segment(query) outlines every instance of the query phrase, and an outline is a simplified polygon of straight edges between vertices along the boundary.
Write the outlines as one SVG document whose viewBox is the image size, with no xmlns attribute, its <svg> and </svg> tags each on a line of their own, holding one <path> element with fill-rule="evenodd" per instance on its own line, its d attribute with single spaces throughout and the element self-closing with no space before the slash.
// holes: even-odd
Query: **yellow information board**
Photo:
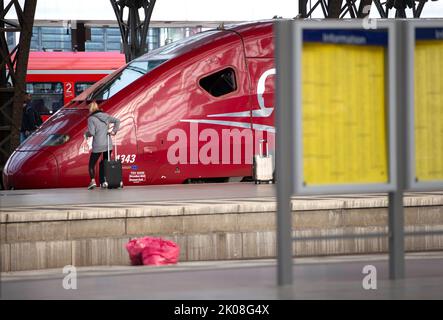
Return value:
<svg viewBox="0 0 443 320">
<path fill-rule="evenodd" d="M 416 181 L 423 181 L 443 180 L 443 41 L 429 40 L 416 41 L 414 66 L 415 80 L 414 78 L 415 86 L 414 112 L 415 120 L 415 145 Z"/>
<path fill-rule="evenodd" d="M 382 46 L 367 46 L 346 44 L 314 43 L 304 43 L 302 51 L 302 96 L 303 172 L 305 185 L 349 184 L 360 183 L 387 183 L 389 179 L 388 164 L 386 110 L 385 62 L 386 48 Z"/>
</svg>

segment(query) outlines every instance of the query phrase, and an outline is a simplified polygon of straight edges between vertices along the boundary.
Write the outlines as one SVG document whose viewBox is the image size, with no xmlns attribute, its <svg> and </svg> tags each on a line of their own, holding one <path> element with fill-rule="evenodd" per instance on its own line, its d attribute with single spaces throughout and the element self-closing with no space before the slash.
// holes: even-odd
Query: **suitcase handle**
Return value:
<svg viewBox="0 0 443 320">
<path fill-rule="evenodd" d="M 110 155 L 110 150 L 109 145 L 110 147 L 110 142 L 109 142 L 111 138 L 110 139 L 111 134 L 109 132 L 107 135 L 107 145 L 108 159 L 111 160 Z M 115 154 L 114 159 L 116 160 L 118 156 L 117 151 L 117 143 L 115 143 Z"/>
<path fill-rule="evenodd" d="M 259 147 L 260 153 L 259 151 L 260 156 L 264 157 L 268 157 L 268 143 L 266 139 L 260 139 L 259 142 Z M 266 145 L 266 155 L 264 155 L 262 143 L 264 142 Z"/>
</svg>

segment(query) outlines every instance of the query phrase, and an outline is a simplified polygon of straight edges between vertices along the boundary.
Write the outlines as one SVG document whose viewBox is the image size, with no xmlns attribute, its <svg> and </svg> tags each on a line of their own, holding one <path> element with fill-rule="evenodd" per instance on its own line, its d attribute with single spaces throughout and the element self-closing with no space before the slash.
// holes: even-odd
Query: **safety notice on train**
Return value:
<svg viewBox="0 0 443 320">
<path fill-rule="evenodd" d="M 146 175 L 145 171 L 131 171 L 129 175 L 129 182 L 132 183 L 136 184 L 146 182 Z"/>
</svg>

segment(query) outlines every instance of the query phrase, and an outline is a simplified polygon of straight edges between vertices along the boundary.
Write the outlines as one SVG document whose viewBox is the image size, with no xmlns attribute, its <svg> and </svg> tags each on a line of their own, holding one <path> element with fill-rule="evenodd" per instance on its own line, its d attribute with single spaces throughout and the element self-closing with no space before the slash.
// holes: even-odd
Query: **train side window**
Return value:
<svg viewBox="0 0 443 320">
<path fill-rule="evenodd" d="M 54 113 L 63 106 L 64 97 L 63 90 L 63 84 L 60 82 L 33 82 L 26 84 L 26 91 L 30 93 L 32 97 L 32 101 L 33 105 L 38 112 L 42 115 L 50 115 Z"/>
<path fill-rule="evenodd" d="M 88 88 L 94 84 L 94 82 L 76 82 L 74 86 L 75 96 L 77 96 L 79 95 Z"/>
<path fill-rule="evenodd" d="M 215 97 L 219 97 L 230 93 L 236 91 L 237 87 L 235 73 L 234 69 L 230 68 L 225 69 L 221 70 L 214 73 L 201 79 L 200 79 L 199 83 L 202 88 Z"/>
</svg>

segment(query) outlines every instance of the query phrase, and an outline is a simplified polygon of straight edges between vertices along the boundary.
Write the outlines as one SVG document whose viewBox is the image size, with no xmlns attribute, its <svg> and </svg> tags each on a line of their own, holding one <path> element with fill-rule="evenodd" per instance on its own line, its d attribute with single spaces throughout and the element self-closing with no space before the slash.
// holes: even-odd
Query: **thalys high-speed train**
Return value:
<svg viewBox="0 0 443 320">
<path fill-rule="evenodd" d="M 122 163 L 124 185 L 169 184 L 197 181 L 239 180 L 252 175 L 253 156 L 259 152 L 274 153 L 274 80 L 275 72 L 272 21 L 249 23 L 207 31 L 160 48 L 130 62 L 91 86 L 53 115 L 11 155 L 3 171 L 3 181 L 6 189 L 75 187 L 87 187 L 89 179 L 87 170 L 90 148 L 83 135 L 87 128 L 88 104 L 97 100 L 102 110 L 120 119 L 121 128 L 114 138 L 118 156 Z"/>
</svg>

